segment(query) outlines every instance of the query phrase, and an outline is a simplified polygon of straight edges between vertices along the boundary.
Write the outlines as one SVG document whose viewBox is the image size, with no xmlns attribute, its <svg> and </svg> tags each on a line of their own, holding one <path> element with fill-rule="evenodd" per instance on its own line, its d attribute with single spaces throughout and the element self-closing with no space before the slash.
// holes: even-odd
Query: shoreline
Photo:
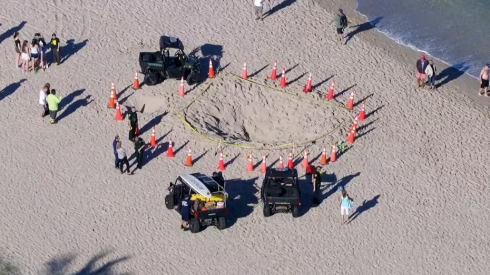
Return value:
<svg viewBox="0 0 490 275">
<path fill-rule="evenodd" d="M 450 85 L 452 90 L 459 90 L 472 99 L 478 105 L 488 108 L 486 104 L 482 105 L 481 98 L 476 95 L 479 87 L 478 82 L 478 78 L 461 71 L 442 60 L 433 56 L 429 53 L 418 49 L 417 50 L 407 45 L 398 42 L 376 28 L 371 28 L 357 33 L 349 43 L 355 43 L 355 39 L 360 39 L 375 47 L 384 49 L 388 55 L 403 64 L 412 69 L 414 78 L 414 86 L 415 84 L 415 62 L 420 54 L 425 54 L 427 58 L 433 59 L 439 74 L 444 70 L 447 70 L 449 77 L 453 79 L 443 86 Z M 338 8 L 343 8 L 347 16 L 355 22 L 360 24 L 369 22 L 368 17 L 357 11 L 357 0 L 342 1 L 338 0 L 329 1 L 325 0 L 314 0 L 320 7 L 333 15 Z M 441 83 L 440 80 L 436 82 Z"/>
</svg>

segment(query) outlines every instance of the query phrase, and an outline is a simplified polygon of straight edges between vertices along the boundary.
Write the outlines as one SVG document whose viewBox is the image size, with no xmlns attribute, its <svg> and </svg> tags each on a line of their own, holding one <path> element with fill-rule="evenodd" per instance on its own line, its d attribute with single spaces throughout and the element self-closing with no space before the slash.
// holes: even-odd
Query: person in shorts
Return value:
<svg viewBox="0 0 490 275">
<path fill-rule="evenodd" d="M 418 88 L 424 88 L 426 83 L 426 76 L 425 71 L 429 63 L 425 56 L 426 55 L 421 55 L 419 59 L 418 59 L 416 63 L 417 75 L 417 80 Z"/>
<path fill-rule="evenodd" d="M 181 205 L 181 214 L 182 220 L 181 229 L 187 230 L 188 228 L 189 230 L 190 212 L 191 202 L 189 198 L 189 194 L 186 194 L 184 200 L 182 200 Z"/>
<path fill-rule="evenodd" d="M 338 39 L 342 44 L 343 40 L 344 36 L 343 37 L 344 31 L 348 24 L 348 21 L 346 16 L 343 11 L 343 9 L 339 9 L 338 12 L 335 17 L 334 22 L 335 20 L 335 25 L 338 37 Z"/>
<path fill-rule="evenodd" d="M 254 0 L 254 9 L 256 18 L 254 19 L 259 20 L 263 20 L 263 0 Z"/>
<path fill-rule="evenodd" d="M 342 193 L 340 198 L 341 214 L 342 220 L 342 224 L 344 224 L 348 222 L 349 220 L 349 211 L 352 206 L 352 204 L 353 200 L 350 198 L 345 189 L 342 189 Z"/>
<path fill-rule="evenodd" d="M 479 93 L 480 97 L 482 95 L 488 96 L 489 79 L 489 75 L 490 63 L 489 64 L 485 64 L 487 65 L 481 70 L 479 78 L 480 78 L 480 88 Z"/>
<path fill-rule="evenodd" d="M 41 117 L 45 117 L 48 113 L 49 114 L 48 106 L 46 100 L 47 97 L 50 90 L 50 84 L 48 83 L 46 83 L 43 88 L 40 92 L 39 99 L 39 106 L 41 110 Z"/>
</svg>

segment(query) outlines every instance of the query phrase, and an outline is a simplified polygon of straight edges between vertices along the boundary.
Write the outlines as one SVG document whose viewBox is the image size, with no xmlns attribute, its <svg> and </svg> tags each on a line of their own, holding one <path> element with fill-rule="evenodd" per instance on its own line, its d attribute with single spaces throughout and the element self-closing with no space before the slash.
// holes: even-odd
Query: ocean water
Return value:
<svg viewBox="0 0 490 275">
<path fill-rule="evenodd" d="M 356 11 L 365 16 L 378 30 L 397 42 L 426 53 L 474 77 L 478 77 L 481 69 L 486 63 L 490 63 L 490 46 L 489 42 L 490 36 L 490 0 L 358 0 Z"/>
</svg>

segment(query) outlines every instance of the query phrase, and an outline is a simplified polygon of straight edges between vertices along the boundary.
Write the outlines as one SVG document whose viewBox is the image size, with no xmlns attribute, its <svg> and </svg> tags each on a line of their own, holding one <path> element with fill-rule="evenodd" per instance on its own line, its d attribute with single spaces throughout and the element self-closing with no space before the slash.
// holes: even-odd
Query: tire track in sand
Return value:
<svg viewBox="0 0 490 275">
<path fill-rule="evenodd" d="M 91 27 L 92 23 L 91 12 L 87 5 L 86 0 L 80 0 L 80 5 L 84 10 L 82 22 L 82 27 L 83 27 L 80 35 L 78 39 L 80 41 L 82 41 L 84 37 L 88 38 L 90 35 Z"/>
<path fill-rule="evenodd" d="M 61 11 L 62 0 L 53 0 L 54 6 L 55 6 L 54 11 L 55 24 L 54 29 L 57 34 L 58 37 L 62 37 L 63 35 L 63 20 L 64 14 L 62 13 L 59 14 L 57 13 Z"/>
</svg>

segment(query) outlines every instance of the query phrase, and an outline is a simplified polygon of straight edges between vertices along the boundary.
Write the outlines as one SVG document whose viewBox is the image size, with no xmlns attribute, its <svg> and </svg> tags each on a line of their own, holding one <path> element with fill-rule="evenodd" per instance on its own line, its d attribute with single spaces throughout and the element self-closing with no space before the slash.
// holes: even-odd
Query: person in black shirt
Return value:
<svg viewBox="0 0 490 275">
<path fill-rule="evenodd" d="M 320 204 L 320 189 L 322 180 L 322 176 L 321 171 L 322 167 L 319 166 L 318 165 L 314 171 L 312 179 L 313 180 L 312 185 L 313 183 L 313 203 L 316 204 Z"/>
<path fill-rule="evenodd" d="M 189 194 L 185 194 L 185 197 L 183 201 L 182 199 L 181 206 L 181 214 L 182 220 L 181 229 L 187 230 L 189 228 L 190 214 L 190 209 L 192 202 L 189 198 Z"/>
<path fill-rule="evenodd" d="M 138 119 L 135 107 L 132 107 L 128 115 L 129 135 L 129 140 L 134 141 L 137 135 L 138 121 Z"/>
<path fill-rule="evenodd" d="M 19 63 L 21 52 L 21 42 L 19 38 L 19 34 L 20 33 L 16 32 L 13 37 L 14 39 L 15 44 L 16 58 L 15 60 L 16 68 L 19 68 Z"/>
<path fill-rule="evenodd" d="M 143 159 L 143 155 L 144 151 L 145 143 L 142 138 L 137 138 L 136 142 L 135 143 L 135 151 L 136 155 L 137 169 L 142 169 Z"/>
<path fill-rule="evenodd" d="M 51 50 L 53 54 L 54 62 L 56 62 L 58 66 L 60 63 L 60 57 L 59 46 L 60 42 L 55 33 L 53 33 L 52 36 L 50 43 L 51 47 Z"/>
</svg>

